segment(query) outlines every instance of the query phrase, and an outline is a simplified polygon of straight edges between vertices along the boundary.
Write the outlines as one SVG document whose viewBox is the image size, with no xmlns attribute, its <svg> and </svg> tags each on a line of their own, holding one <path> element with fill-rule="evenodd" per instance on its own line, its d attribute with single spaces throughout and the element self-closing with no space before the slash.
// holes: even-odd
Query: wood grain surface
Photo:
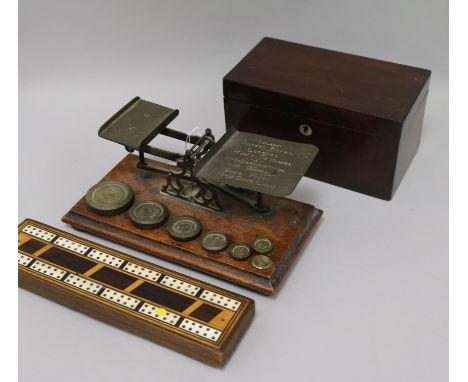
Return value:
<svg viewBox="0 0 468 382">
<path fill-rule="evenodd" d="M 134 226 L 126 213 L 113 216 L 102 216 L 91 211 L 83 198 L 63 217 L 63 221 L 75 227 L 107 238 L 140 250 L 213 275 L 241 285 L 265 294 L 275 293 L 293 261 L 299 254 L 303 245 L 320 219 L 322 211 L 310 205 L 284 198 L 265 196 L 264 202 L 272 208 L 272 213 L 260 215 L 247 206 L 224 195 L 220 199 L 227 213 L 221 213 L 203 208 L 170 196 L 164 195 L 160 191 L 165 182 L 165 176 L 148 172 L 144 170 L 136 169 L 138 158 L 134 155 L 128 155 L 102 179 L 124 181 L 134 189 L 136 202 L 144 200 L 155 200 L 166 205 L 169 210 L 169 223 L 177 216 L 194 216 L 202 223 L 203 229 L 201 237 L 189 242 L 179 242 L 170 237 L 165 226 L 150 230 L 143 230 Z M 203 234 L 209 231 L 222 231 L 227 235 L 231 244 L 240 243 L 252 244 L 257 237 L 268 237 L 274 242 L 274 249 L 269 255 L 274 265 L 268 270 L 259 270 L 251 265 L 251 258 L 240 262 L 229 255 L 229 247 L 225 250 L 215 253 L 204 250 L 200 241 Z M 149 164 L 155 166 L 170 167 L 161 163 L 148 160 Z"/>
</svg>

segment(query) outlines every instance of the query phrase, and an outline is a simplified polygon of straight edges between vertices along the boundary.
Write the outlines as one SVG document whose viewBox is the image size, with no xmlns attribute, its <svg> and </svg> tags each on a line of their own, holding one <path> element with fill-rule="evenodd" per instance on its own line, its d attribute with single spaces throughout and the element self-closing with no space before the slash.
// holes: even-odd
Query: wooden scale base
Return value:
<svg viewBox="0 0 468 382">
<path fill-rule="evenodd" d="M 295 258 L 299 255 L 301 248 L 317 224 L 323 212 L 310 205 L 284 198 L 264 195 L 264 203 L 273 208 L 270 213 L 262 215 L 245 205 L 224 195 L 220 195 L 220 201 L 226 212 L 217 212 L 162 193 L 161 188 L 166 182 L 166 176 L 135 168 L 139 157 L 129 154 L 106 175 L 103 180 L 116 180 L 124 182 L 131 186 L 135 193 L 135 201 L 154 200 L 165 204 L 169 210 L 169 220 L 179 216 L 193 216 L 202 223 L 203 231 L 200 237 L 190 242 L 179 242 L 172 239 L 164 226 L 151 230 L 144 230 L 134 227 L 126 212 L 113 216 L 101 216 L 90 210 L 83 197 L 61 220 L 78 229 L 92 233 L 142 251 L 198 270 L 268 295 L 274 294 Z M 201 237 L 207 231 L 222 231 L 228 236 L 230 244 L 241 243 L 252 244 L 257 237 L 268 237 L 274 242 L 274 250 L 268 255 L 274 263 L 268 270 L 257 270 L 251 263 L 251 258 L 241 261 L 236 260 L 229 255 L 229 248 L 217 253 L 207 252 L 201 245 Z M 147 158 L 148 165 L 169 168 L 173 167 Z"/>
</svg>

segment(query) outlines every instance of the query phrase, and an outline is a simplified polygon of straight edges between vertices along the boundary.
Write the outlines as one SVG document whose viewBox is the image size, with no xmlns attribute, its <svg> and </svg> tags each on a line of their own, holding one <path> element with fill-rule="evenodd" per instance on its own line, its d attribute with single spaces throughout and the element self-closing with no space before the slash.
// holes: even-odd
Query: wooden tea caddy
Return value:
<svg viewBox="0 0 468 382">
<path fill-rule="evenodd" d="M 292 141 L 312 144 L 320 148 L 320 154 L 307 171 L 305 176 L 368 195 L 387 200 L 391 199 L 407 170 L 419 146 L 431 74 L 429 70 L 266 37 L 259 42 L 223 79 L 223 86 L 226 127 L 234 126 L 241 131 L 246 131 Z"/>
<path fill-rule="evenodd" d="M 282 197 L 291 193 L 316 156 L 318 151 L 315 146 L 281 140 L 256 134 L 239 132 L 232 128 L 216 143 L 209 129 L 200 138 L 167 128 L 167 124 L 178 115 L 178 110 L 167 108 L 135 97 L 99 129 L 99 136 L 123 145 L 129 153 L 137 149 L 138 155 L 128 154 L 102 180 L 114 180 L 127 183 L 135 192 L 135 201 L 152 200 L 165 204 L 169 211 L 169 223 L 178 216 L 193 216 L 201 222 L 203 232 L 197 239 L 187 242 L 173 240 L 164 226 L 149 231 L 135 227 L 125 212 L 114 216 L 104 216 L 92 211 L 88 206 L 83 196 L 61 220 L 75 228 L 93 233 L 142 251 L 201 271 L 268 295 L 275 293 L 289 268 L 320 219 L 322 211 L 313 206 Z M 274 248 L 268 255 L 273 264 L 269 269 L 256 269 L 251 262 L 251 258 L 241 261 L 232 258 L 229 253 L 229 247 L 219 252 L 208 252 L 201 246 L 201 237 L 208 231 L 221 231 L 226 234 L 231 244 L 242 243 L 252 244 L 259 236 L 273 240 Z M 148 145 L 159 133 L 194 145 L 182 155 Z M 176 162 L 176 166 L 145 158 L 145 153 Z"/>
</svg>

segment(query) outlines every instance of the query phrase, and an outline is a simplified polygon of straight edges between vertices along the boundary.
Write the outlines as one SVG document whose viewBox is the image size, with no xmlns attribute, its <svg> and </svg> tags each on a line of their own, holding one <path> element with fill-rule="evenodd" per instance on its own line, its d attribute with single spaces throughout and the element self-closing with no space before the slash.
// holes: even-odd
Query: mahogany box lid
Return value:
<svg viewBox="0 0 468 382">
<path fill-rule="evenodd" d="M 225 76 L 223 82 L 224 96 L 245 102 L 313 118 L 322 115 L 327 119 L 334 118 L 329 114 L 338 111 L 342 114 L 359 113 L 402 123 L 428 82 L 432 71 L 424 69 L 359 56 L 265 37 Z"/>
</svg>

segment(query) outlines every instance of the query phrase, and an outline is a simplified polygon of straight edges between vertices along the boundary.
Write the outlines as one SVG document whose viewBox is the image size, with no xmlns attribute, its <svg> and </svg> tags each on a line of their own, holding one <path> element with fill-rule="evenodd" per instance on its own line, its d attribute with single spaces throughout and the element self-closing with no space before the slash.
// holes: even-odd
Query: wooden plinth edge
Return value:
<svg viewBox="0 0 468 382">
<path fill-rule="evenodd" d="M 80 215 L 72 211 L 63 216 L 62 221 L 70 225 L 76 229 L 88 232 L 128 246 L 132 248 L 140 250 L 153 256 L 160 257 L 243 286 L 266 295 L 272 295 L 276 293 L 280 284 L 291 265 L 301 252 L 303 246 L 312 231 L 318 223 L 323 213 L 322 210 L 314 208 L 300 234 L 295 238 L 294 249 L 285 255 L 271 278 L 250 274 L 227 266 L 223 264 L 213 264 L 207 265 L 204 259 L 189 252 L 185 252 L 173 247 L 168 246 L 162 243 L 144 238 L 127 231 L 113 227 L 109 227 L 102 222 L 96 221 L 88 217 Z"/>
</svg>

